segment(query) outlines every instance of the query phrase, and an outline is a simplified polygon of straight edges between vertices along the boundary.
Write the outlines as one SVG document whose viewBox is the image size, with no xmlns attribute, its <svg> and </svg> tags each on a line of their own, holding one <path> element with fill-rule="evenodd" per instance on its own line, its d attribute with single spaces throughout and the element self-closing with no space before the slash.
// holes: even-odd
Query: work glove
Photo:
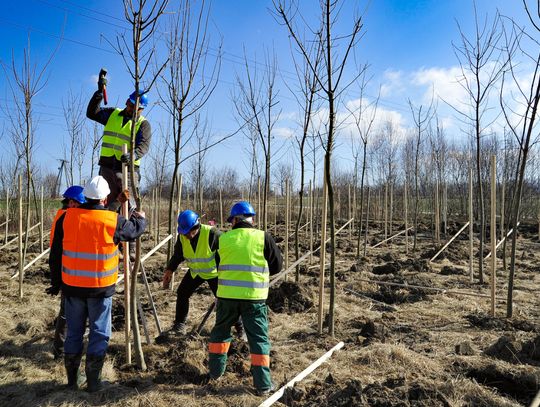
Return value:
<svg viewBox="0 0 540 407">
<path fill-rule="evenodd" d="M 129 201 L 130 195 L 129 190 L 125 189 L 127 190 L 122 191 L 118 196 L 118 201 L 122 204 Z"/>
<path fill-rule="evenodd" d="M 129 153 L 125 153 L 121 155 L 120 161 L 125 164 L 128 165 L 130 164 L 130 155 Z"/>
<path fill-rule="evenodd" d="M 58 294 L 60 290 L 60 287 L 55 286 L 51 286 L 45 289 L 46 294 L 53 296 L 59 295 Z"/>
<path fill-rule="evenodd" d="M 168 289 L 170 287 L 170 283 L 172 278 L 173 273 L 171 270 L 167 269 L 168 270 L 165 270 L 163 277 L 163 287 L 164 289 Z"/>
<path fill-rule="evenodd" d="M 98 85 L 98 90 L 101 92 L 103 92 L 104 87 L 108 86 L 107 85 L 107 80 L 105 76 L 100 76 L 97 83 Z"/>
</svg>

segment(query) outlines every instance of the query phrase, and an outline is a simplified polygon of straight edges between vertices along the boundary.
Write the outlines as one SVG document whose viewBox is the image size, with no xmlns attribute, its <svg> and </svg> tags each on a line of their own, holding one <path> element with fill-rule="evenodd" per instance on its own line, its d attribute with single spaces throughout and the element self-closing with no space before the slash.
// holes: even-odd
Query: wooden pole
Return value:
<svg viewBox="0 0 540 407">
<path fill-rule="evenodd" d="M 384 211 L 383 209 L 384 217 L 384 239 L 386 242 L 386 240 L 388 236 L 388 189 L 388 182 L 386 182 L 384 188 Z"/>
<path fill-rule="evenodd" d="M 389 193 L 389 232 L 391 236 L 393 232 L 393 181 L 390 182 Z"/>
<path fill-rule="evenodd" d="M 405 236 L 405 253 L 407 254 L 409 253 L 408 232 L 408 191 L 407 180 L 405 180 L 404 185 L 404 197 L 403 201 L 404 205 L 404 217 L 405 231 L 406 229 Z"/>
<path fill-rule="evenodd" d="M 8 239 L 9 220 L 9 188 L 7 188 L 6 191 L 6 213 L 5 232 L 4 245 L 5 245 Z"/>
<path fill-rule="evenodd" d="M 500 246 L 505 240 L 507 238 L 512 234 L 514 229 L 511 229 L 497 244 L 495 248 L 497 250 Z M 484 258 L 484 260 L 487 260 L 492 254 L 491 250 Z M 517 226 L 519 226 L 520 222 L 519 223 L 518 221 Z"/>
<path fill-rule="evenodd" d="M 130 288 L 129 284 L 130 280 L 130 275 L 129 242 L 122 242 L 123 248 L 124 276 L 124 296 L 125 318 L 125 341 L 126 363 L 130 365 L 132 361 L 131 356 L 131 345 L 130 338 L 131 324 L 130 301 Z M 128 170 L 127 165 L 123 163 L 122 166 L 122 186 L 123 190 L 128 189 Z M 122 214 L 126 219 L 129 218 L 129 212 L 128 203 L 127 201 L 122 204 Z M 127 154 L 127 145 L 123 145 L 123 153 Z"/>
<path fill-rule="evenodd" d="M 289 218 L 290 204 L 289 197 L 290 193 L 289 188 L 289 181 L 287 180 L 285 185 L 286 195 L 285 199 L 286 199 L 285 223 L 284 246 L 284 267 L 288 269 L 289 260 L 288 262 L 289 252 Z"/>
<path fill-rule="evenodd" d="M 374 248 L 375 248 L 400 235 L 405 233 L 406 231 L 407 230 L 403 230 L 399 232 L 376 244 L 371 247 Z M 412 229 L 412 227 L 408 228 L 411 229 Z"/>
<path fill-rule="evenodd" d="M 440 243 L 440 217 L 439 196 L 439 183 L 438 178 L 436 178 L 435 187 L 434 205 L 435 209 L 435 220 L 434 224 L 435 232 L 435 240 L 439 245 Z"/>
<path fill-rule="evenodd" d="M 19 273 L 19 298 L 22 299 L 23 297 L 23 272 L 24 274 L 23 265 L 24 260 L 23 257 L 23 242 L 22 238 L 23 234 L 23 217 L 22 184 L 22 175 L 19 174 L 18 183 L 18 190 L 19 194 L 18 199 L 18 243 Z"/>
<path fill-rule="evenodd" d="M 444 236 L 446 239 L 447 233 L 447 222 L 448 202 L 448 198 L 447 194 L 448 192 L 448 186 L 446 182 L 444 183 L 443 196 L 443 216 L 442 214 L 443 220 L 443 230 Z"/>
<path fill-rule="evenodd" d="M 499 225 L 501 236 L 501 240 L 504 238 L 505 228 L 505 181 L 503 180 L 501 188 L 501 202 L 500 215 L 501 213 L 500 220 L 500 227 Z M 540 239 L 540 226 L 539 228 L 539 241 Z"/>
<path fill-rule="evenodd" d="M 348 217 L 349 219 L 352 218 L 351 198 L 351 186 L 352 185 L 348 184 Z M 349 239 L 352 239 L 352 221 L 351 224 L 349 226 Z"/>
<path fill-rule="evenodd" d="M 223 229 L 224 227 L 223 207 L 222 195 L 222 191 L 223 190 L 219 189 L 219 204 L 220 222 L 220 228 Z"/>
<path fill-rule="evenodd" d="M 467 222 L 443 247 L 430 259 L 430 262 L 434 261 L 452 242 L 459 234 L 461 234 L 466 227 L 469 226 L 469 222 Z"/>
<path fill-rule="evenodd" d="M 277 230 L 277 222 L 278 204 L 278 197 L 277 190 L 276 188 L 276 192 L 274 195 L 274 224 Z"/>
<path fill-rule="evenodd" d="M 364 232 L 364 258 L 367 254 L 367 249 L 368 229 L 369 223 L 370 203 L 370 189 L 368 185 L 367 190 L 367 195 L 366 214 L 366 218 Z"/>
<path fill-rule="evenodd" d="M 313 190 L 312 181 L 310 178 L 309 185 L 309 223 L 310 221 L 309 230 L 310 228 L 309 235 L 309 246 L 310 254 L 309 263 L 312 264 L 313 262 L 313 233 L 314 229 L 313 224 L 313 203 L 314 205 L 313 196 Z"/>
<path fill-rule="evenodd" d="M 491 158 L 491 221 L 490 228 L 491 250 L 493 254 L 491 260 L 492 277 L 491 280 L 491 316 L 495 316 L 496 287 L 496 258 L 497 260 L 496 251 L 497 236 L 496 231 L 496 155 L 492 155 Z"/>
<path fill-rule="evenodd" d="M 40 235 L 40 252 L 41 254 L 44 250 L 44 189 L 42 184 L 41 188 L 40 199 L 40 231 L 39 229 Z"/>
<path fill-rule="evenodd" d="M 177 209 L 176 213 L 179 214 L 182 203 L 182 194 L 183 182 L 183 178 L 182 174 L 178 174 L 177 177 L 178 188 L 177 195 Z M 170 288 L 171 291 L 174 291 L 175 281 L 175 274 L 177 273 L 172 273 Z M 169 248 L 169 254 L 172 255 L 172 246 L 175 240 L 176 239 L 171 239 L 171 240 L 168 246 Z M 175 234 L 176 228 L 172 228 L 172 233 Z"/>
<path fill-rule="evenodd" d="M 320 336 L 323 331 L 323 323 L 324 293 L 325 262 L 326 248 L 326 237 L 327 215 L 327 189 L 326 178 L 327 177 L 323 176 L 323 186 L 322 209 L 321 234 L 321 247 L 319 255 L 320 255 L 319 292 L 318 317 L 318 332 Z M 323 173 L 326 173 L 326 166 L 325 164 Z"/>
<path fill-rule="evenodd" d="M 261 186 L 260 177 L 258 177 L 257 180 L 257 217 L 256 224 L 260 227 L 261 222 L 259 222 L 259 218 L 261 218 Z"/>
<path fill-rule="evenodd" d="M 469 168 L 469 196 L 468 207 L 469 217 L 469 270 L 470 280 L 471 284 L 474 280 L 473 263 L 473 187 L 472 168 Z"/>
</svg>

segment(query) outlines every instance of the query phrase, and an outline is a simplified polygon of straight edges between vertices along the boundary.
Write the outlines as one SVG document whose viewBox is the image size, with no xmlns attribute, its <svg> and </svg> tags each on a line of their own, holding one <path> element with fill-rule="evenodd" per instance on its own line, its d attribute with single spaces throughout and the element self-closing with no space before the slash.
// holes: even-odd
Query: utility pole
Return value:
<svg viewBox="0 0 540 407">
<path fill-rule="evenodd" d="M 59 162 L 60 160 L 60 167 L 57 169 L 59 170 L 55 181 L 55 185 L 54 189 L 55 197 L 58 197 L 60 194 L 61 180 L 62 176 L 62 172 L 64 169 L 64 176 L 67 183 L 67 173 L 66 175 L 67 167 L 64 165 L 69 162 L 68 161 L 63 159 L 58 159 Z"/>
</svg>

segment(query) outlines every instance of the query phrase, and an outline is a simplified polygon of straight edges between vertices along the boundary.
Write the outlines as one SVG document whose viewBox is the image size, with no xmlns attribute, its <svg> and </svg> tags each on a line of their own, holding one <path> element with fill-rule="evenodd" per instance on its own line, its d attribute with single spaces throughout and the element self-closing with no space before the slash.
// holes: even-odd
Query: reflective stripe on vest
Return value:
<svg viewBox="0 0 540 407">
<path fill-rule="evenodd" d="M 50 238 L 49 247 L 52 247 L 53 239 L 54 239 L 54 235 L 56 224 L 56 223 L 63 213 L 64 214 L 66 211 L 66 209 L 59 209 L 56 214 L 53 221 L 50 234 Z"/>
<path fill-rule="evenodd" d="M 215 278 L 217 277 L 217 272 L 215 258 L 215 252 L 212 252 L 209 243 L 209 239 L 211 226 L 201 224 L 199 234 L 195 251 L 194 252 L 190 240 L 183 235 L 180 235 L 180 239 L 184 257 L 189 268 L 190 268 L 191 276 L 194 278 L 198 276 L 205 280 Z"/>
<path fill-rule="evenodd" d="M 77 208 L 71 208 L 66 213 L 64 221 L 64 232 L 62 262 L 62 280 L 65 284 L 76 287 L 95 288 L 107 287 L 115 284 L 118 276 L 118 248 L 113 239 L 117 223 L 118 215 L 114 212 L 103 210 L 93 210 Z"/>
<path fill-rule="evenodd" d="M 123 127 L 123 121 L 124 117 L 120 115 L 121 109 L 116 108 L 111 114 L 105 126 L 103 133 L 103 138 L 100 155 L 102 157 L 115 157 L 118 161 L 121 158 L 123 145 L 127 145 L 129 152 L 131 144 L 131 135 L 132 121 L 129 119 Z M 141 123 L 146 119 L 140 115 L 135 126 L 135 133 L 138 133 Z M 133 163 L 138 166 L 140 165 L 140 160 L 137 160 Z"/>
<path fill-rule="evenodd" d="M 267 261 L 264 257 L 264 242 L 265 236 L 263 231 L 250 228 L 238 228 L 230 231 L 220 236 L 218 253 L 220 258 L 220 264 L 218 268 L 218 285 L 217 296 L 221 298 L 255 300 L 266 299 L 268 295 L 269 279 L 269 273 Z"/>
</svg>

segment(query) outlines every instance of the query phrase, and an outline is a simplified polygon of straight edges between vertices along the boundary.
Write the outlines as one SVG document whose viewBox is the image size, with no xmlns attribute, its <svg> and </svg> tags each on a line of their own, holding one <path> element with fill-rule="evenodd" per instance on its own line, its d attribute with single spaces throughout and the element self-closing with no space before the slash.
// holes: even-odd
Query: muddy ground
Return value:
<svg viewBox="0 0 540 407">
<path fill-rule="evenodd" d="M 318 257 L 300 267 L 300 284 L 294 283 L 294 275 L 271 290 L 268 303 L 270 309 L 271 365 L 274 382 L 281 387 L 341 340 L 346 345 L 304 380 L 286 393 L 276 405 L 306 406 L 528 406 L 540 388 L 540 242 L 526 226 L 519 235 L 514 314 L 512 319 L 505 319 L 507 276 L 501 269 L 497 276 L 497 317 L 490 317 L 490 298 L 460 295 L 453 292 L 489 294 L 489 277 L 485 277 L 486 284 L 470 283 L 468 268 L 468 242 L 466 234 L 459 238 L 433 264 L 428 261 L 438 249 L 427 228 L 418 237 L 418 249 L 406 255 L 403 235 L 389 243 L 367 251 L 367 256 L 356 260 L 356 236 L 344 230 L 337 240 L 335 338 L 317 333 L 317 319 L 319 276 Z M 91 395 L 83 391 L 67 391 L 62 386 L 65 382 L 63 362 L 54 360 L 51 350 L 54 326 L 59 300 L 43 293 L 49 282 L 46 261 L 40 261 L 25 274 L 24 298 L 18 299 L 18 282 L 9 278 L 17 270 L 17 250 L 12 246 L 0 252 L 0 406 L 255 406 L 264 400 L 253 392 L 249 368 L 249 350 L 246 343 L 235 339 L 230 350 L 227 372 L 217 383 L 204 384 L 207 361 L 207 339 L 214 320 L 213 314 L 199 336 L 170 337 L 156 341 L 158 334 L 147 295 L 141 284 L 141 302 L 148 325 L 151 343 L 147 344 L 142 333 L 147 371 L 141 372 L 126 363 L 124 340 L 123 285 L 119 285 L 114 299 L 113 334 L 103 375 L 113 384 L 105 392 Z M 160 287 L 161 274 L 166 263 L 166 256 L 163 249 L 146 262 L 145 267 L 162 327 L 169 328 L 174 316 L 175 293 Z M 189 326 L 195 329 L 212 300 L 211 291 L 204 285 L 192 299 Z M 382 240 L 382 233 L 374 227 L 368 239 L 372 244 Z M 365 280 L 387 281 L 415 287 L 380 285 Z M 143 248 L 146 253 L 154 244 L 146 235 Z M 308 239 L 303 235 L 302 252 L 308 248 Z M 325 295 L 325 309 L 329 301 L 328 283 Z M 30 259 L 40 251 L 34 244 Z"/>
</svg>

